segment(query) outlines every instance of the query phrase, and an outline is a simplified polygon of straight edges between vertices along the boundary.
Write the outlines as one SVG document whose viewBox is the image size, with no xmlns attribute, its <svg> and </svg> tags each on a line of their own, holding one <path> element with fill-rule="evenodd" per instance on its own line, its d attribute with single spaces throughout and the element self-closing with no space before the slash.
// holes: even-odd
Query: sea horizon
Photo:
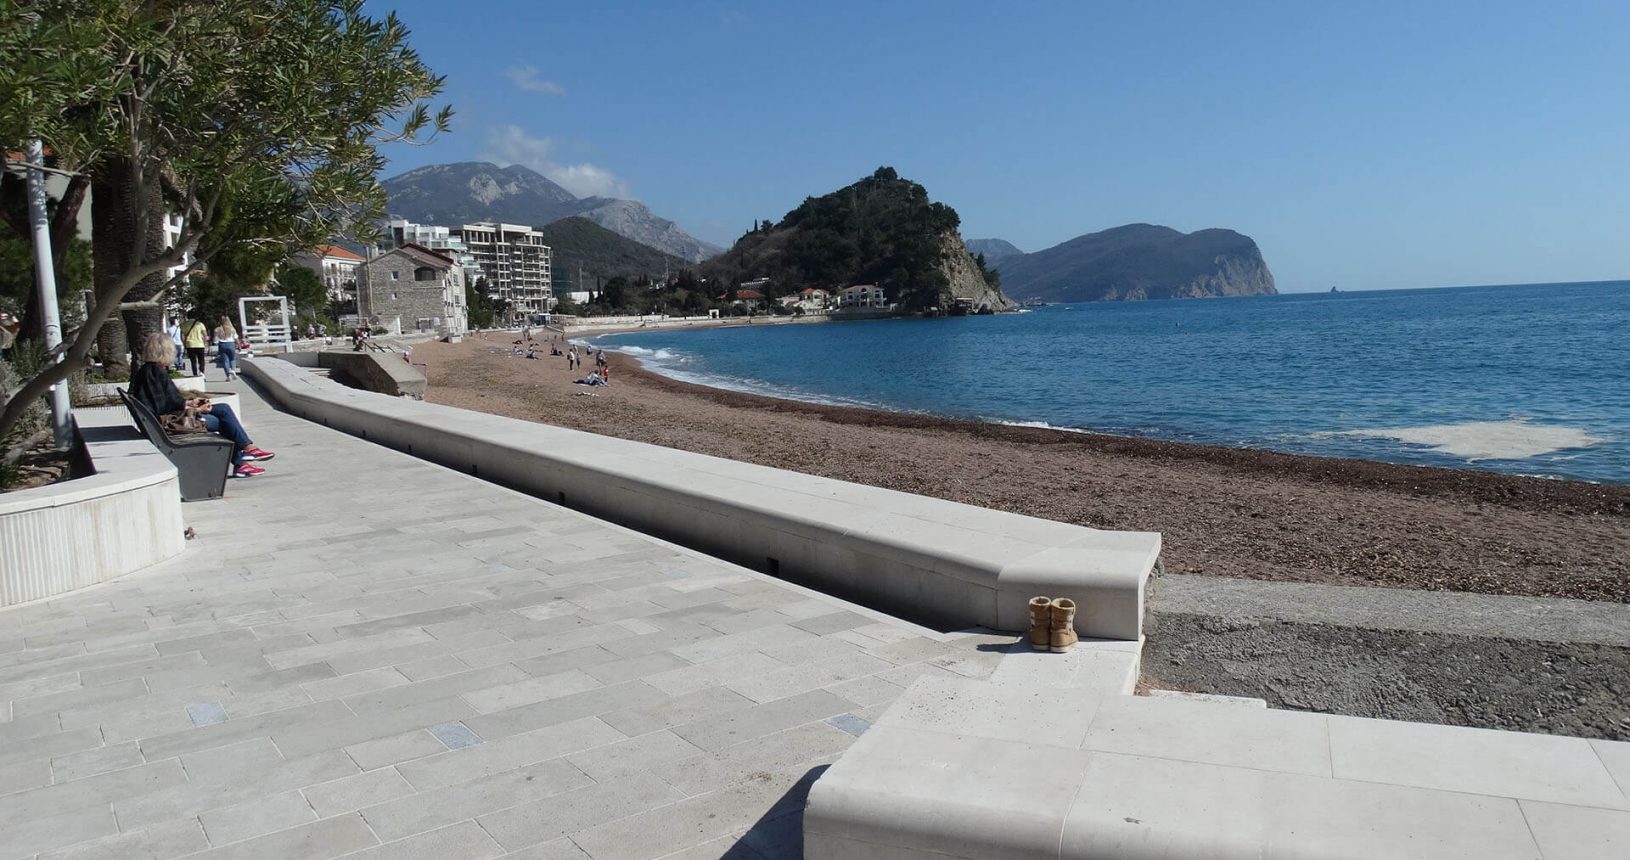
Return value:
<svg viewBox="0 0 1630 860">
<path fill-rule="evenodd" d="M 1630 483 L 1630 389 L 1613 369 L 1630 366 L 1630 280 L 1288 293 L 1225 302 L 1184 300 L 1060 304 L 1000 316 L 627 332 L 589 337 L 597 346 L 631 355 L 657 374 L 712 387 L 807 402 L 1052 429 L 1593 482 Z"/>
</svg>

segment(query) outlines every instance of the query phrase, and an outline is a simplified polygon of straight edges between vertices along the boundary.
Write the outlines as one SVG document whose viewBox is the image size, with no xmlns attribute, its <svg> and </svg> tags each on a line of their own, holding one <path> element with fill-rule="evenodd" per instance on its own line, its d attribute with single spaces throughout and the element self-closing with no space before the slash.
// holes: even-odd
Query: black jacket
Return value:
<svg viewBox="0 0 1630 860">
<path fill-rule="evenodd" d="M 148 362 L 144 364 L 134 372 L 131 378 L 130 395 L 160 416 L 181 412 L 187 403 L 168 374 L 168 369 L 158 364 Z"/>
</svg>

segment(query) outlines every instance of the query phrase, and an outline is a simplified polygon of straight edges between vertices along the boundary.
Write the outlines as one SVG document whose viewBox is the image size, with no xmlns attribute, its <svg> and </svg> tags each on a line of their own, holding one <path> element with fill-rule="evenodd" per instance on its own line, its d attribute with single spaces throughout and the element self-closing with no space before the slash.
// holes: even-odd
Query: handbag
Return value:
<svg viewBox="0 0 1630 860">
<path fill-rule="evenodd" d="M 208 429 L 193 406 L 186 406 L 181 413 L 171 413 L 160 416 L 160 422 L 166 432 L 172 435 L 180 435 L 202 433 L 208 432 Z"/>
</svg>

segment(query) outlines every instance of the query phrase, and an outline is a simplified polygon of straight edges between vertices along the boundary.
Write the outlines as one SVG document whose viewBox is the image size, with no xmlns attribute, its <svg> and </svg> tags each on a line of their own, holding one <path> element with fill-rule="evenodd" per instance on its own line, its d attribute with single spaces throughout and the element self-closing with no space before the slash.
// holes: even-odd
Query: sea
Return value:
<svg viewBox="0 0 1630 860">
<path fill-rule="evenodd" d="M 647 368 L 679 380 L 784 398 L 1058 429 L 1609 483 L 1630 483 L 1630 281 L 1297 294 L 1214 299 L 1064 304 L 996 316 L 646 331 L 597 337 L 595 345 L 639 357 Z"/>
</svg>

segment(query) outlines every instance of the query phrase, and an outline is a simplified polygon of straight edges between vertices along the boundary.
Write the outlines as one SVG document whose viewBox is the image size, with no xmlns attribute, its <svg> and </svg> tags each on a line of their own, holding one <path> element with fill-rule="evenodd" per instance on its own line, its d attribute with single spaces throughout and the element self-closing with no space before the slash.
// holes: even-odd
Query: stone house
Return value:
<svg viewBox="0 0 1630 860">
<path fill-rule="evenodd" d="M 424 331 L 461 335 L 467 331 L 468 323 L 463 269 L 451 258 L 428 248 L 410 243 L 381 253 L 359 266 L 357 272 L 358 314 L 372 325 L 384 328 L 393 333 Z"/>
</svg>

